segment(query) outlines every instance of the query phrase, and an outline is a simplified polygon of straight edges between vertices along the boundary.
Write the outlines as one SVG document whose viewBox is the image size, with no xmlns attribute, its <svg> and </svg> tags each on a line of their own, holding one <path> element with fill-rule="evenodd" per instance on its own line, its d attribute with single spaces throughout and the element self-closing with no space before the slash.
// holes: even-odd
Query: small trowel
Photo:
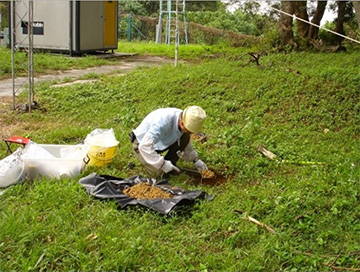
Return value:
<svg viewBox="0 0 360 272">
<path fill-rule="evenodd" d="M 190 174 L 195 175 L 193 174 L 200 176 L 201 178 L 201 173 L 199 171 L 186 168 L 179 168 L 181 171 L 186 172 Z"/>
</svg>

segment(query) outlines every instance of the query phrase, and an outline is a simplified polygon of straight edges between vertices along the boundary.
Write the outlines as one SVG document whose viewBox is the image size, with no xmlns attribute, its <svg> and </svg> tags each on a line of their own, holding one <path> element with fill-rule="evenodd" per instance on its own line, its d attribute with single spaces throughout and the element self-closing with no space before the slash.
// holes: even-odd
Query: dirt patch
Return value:
<svg viewBox="0 0 360 272">
<path fill-rule="evenodd" d="M 59 84 L 52 85 L 52 86 L 57 88 L 59 87 L 63 87 L 76 84 L 94 83 L 97 80 L 91 79 L 89 80 L 76 80 L 72 82 L 61 83 Z"/>
<path fill-rule="evenodd" d="M 76 82 L 79 78 L 84 77 L 88 75 L 99 74 L 123 74 L 131 71 L 137 68 L 142 67 L 149 67 L 158 66 L 166 64 L 172 64 L 174 60 L 166 58 L 154 56 L 129 56 L 120 60 L 113 65 L 105 65 L 87 68 L 85 69 L 74 69 L 62 71 L 55 71 L 51 73 L 44 75 L 36 75 L 34 78 L 34 83 L 55 81 L 60 82 L 66 79 L 67 81 L 71 80 L 66 85 L 77 83 L 86 83 L 84 82 Z M 12 78 L 7 78 L 0 81 L 1 88 L 0 91 L 0 97 L 12 97 L 12 91 L 13 85 Z M 15 81 L 15 88 L 18 94 L 25 90 L 22 86 L 27 82 L 28 78 L 26 77 L 17 77 Z"/>
<path fill-rule="evenodd" d="M 123 189 L 123 193 L 131 197 L 139 199 L 152 199 L 161 198 L 165 199 L 174 197 L 170 193 L 163 191 L 161 188 L 155 187 L 149 184 L 149 183 L 142 182 L 124 190 Z"/>
<path fill-rule="evenodd" d="M 191 141 L 200 141 L 198 142 L 203 143 L 207 141 L 207 136 L 205 134 L 201 133 L 197 133 L 195 134 L 191 134 L 190 137 Z"/>
<path fill-rule="evenodd" d="M 16 136 L 27 137 L 27 134 L 40 129 L 43 129 L 43 122 L 30 122 L 22 119 L 22 118 L 18 116 L 24 113 L 16 109 L 17 110 L 12 110 L 12 97 L 1 97 L 0 110 L 0 114 L 1 118 L 0 119 L 1 123 L 0 127 L 1 133 L 1 139 L 9 138 L 12 136 Z M 47 130 L 54 130 L 62 128 L 63 124 L 56 122 L 56 116 L 51 117 L 47 117 L 53 119 L 53 121 L 47 123 Z M 40 107 L 35 111 L 40 111 L 44 114 L 46 114 L 46 110 Z"/>
<path fill-rule="evenodd" d="M 210 170 L 206 170 L 212 172 L 211 177 L 205 178 L 201 175 L 196 173 L 187 172 L 186 174 L 190 176 L 191 178 L 191 182 L 195 183 L 196 184 L 201 184 L 211 186 L 216 186 L 224 184 L 227 182 L 228 182 L 228 178 L 224 177 L 221 173 L 218 173 Z"/>
</svg>

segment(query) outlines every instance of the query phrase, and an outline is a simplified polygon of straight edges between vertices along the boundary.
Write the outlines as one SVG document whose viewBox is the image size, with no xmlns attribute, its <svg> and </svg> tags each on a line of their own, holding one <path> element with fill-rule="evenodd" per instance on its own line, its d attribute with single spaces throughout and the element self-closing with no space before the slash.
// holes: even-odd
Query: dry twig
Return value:
<svg viewBox="0 0 360 272">
<path fill-rule="evenodd" d="M 319 256 L 328 258 L 329 257 L 335 257 L 334 260 L 333 259 L 330 265 L 330 261 L 327 263 L 321 263 L 324 265 L 336 271 L 360 271 L 360 268 L 345 267 L 341 267 L 335 266 L 334 265 L 337 260 L 341 255 L 340 254 L 335 256 L 325 255 L 317 255 Z M 295 253 L 304 255 L 308 256 L 312 256 L 316 255 L 311 253 L 305 252 L 295 251 Z M 360 254 L 360 251 L 356 251 L 348 254 L 349 256 L 358 255 Z"/>
<path fill-rule="evenodd" d="M 262 153 L 263 155 L 272 160 L 276 158 L 276 155 L 270 151 L 265 148 L 264 146 L 260 145 L 258 148 L 258 152 Z"/>
<path fill-rule="evenodd" d="M 252 61 L 255 61 L 258 66 L 259 64 L 260 54 L 259 54 L 252 52 L 247 53 L 255 60 Z"/>
<path fill-rule="evenodd" d="M 331 268 L 331 269 L 339 271 L 360 271 L 360 268 L 356 268 L 340 267 L 335 267 L 337 266 L 330 265 L 323 263 L 323 265 L 324 265 Z"/>
<path fill-rule="evenodd" d="M 246 215 L 241 219 L 247 220 L 259 226 L 264 228 L 269 232 L 273 234 L 275 234 L 275 230 L 263 223 L 259 221 L 252 217 Z M 241 210 L 236 210 L 234 211 L 241 214 L 244 212 Z"/>
</svg>

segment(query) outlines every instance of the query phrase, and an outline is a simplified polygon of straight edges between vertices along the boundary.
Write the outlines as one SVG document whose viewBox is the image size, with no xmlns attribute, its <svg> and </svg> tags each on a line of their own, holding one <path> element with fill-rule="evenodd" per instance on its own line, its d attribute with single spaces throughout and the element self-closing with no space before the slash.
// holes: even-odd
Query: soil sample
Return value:
<svg viewBox="0 0 360 272">
<path fill-rule="evenodd" d="M 198 141 L 202 143 L 203 143 L 207 141 L 207 138 L 205 134 L 198 133 L 196 134 L 192 134 L 190 135 L 190 139 L 193 141 Z"/>
<path fill-rule="evenodd" d="M 213 171 L 209 170 L 203 170 L 199 173 L 201 173 L 202 178 L 206 179 L 210 178 L 214 178 L 215 177 L 215 173 Z"/>
<path fill-rule="evenodd" d="M 162 188 L 155 187 L 146 182 L 142 182 L 135 185 L 124 190 L 123 189 L 123 193 L 131 197 L 139 199 L 146 199 L 167 198 L 171 198 L 174 196 L 173 195 L 161 189 Z"/>
</svg>

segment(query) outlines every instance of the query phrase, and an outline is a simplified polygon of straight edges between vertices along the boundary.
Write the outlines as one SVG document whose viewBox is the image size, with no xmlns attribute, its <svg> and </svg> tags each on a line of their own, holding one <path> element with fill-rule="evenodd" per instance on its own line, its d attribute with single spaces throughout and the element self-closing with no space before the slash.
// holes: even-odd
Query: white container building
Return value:
<svg viewBox="0 0 360 272">
<path fill-rule="evenodd" d="M 104 51 L 112 50 L 117 48 L 118 36 L 118 5 L 117 1 L 91 1 L 69 0 L 60 0 L 56 1 L 33 1 L 33 48 L 54 51 L 66 51 L 72 54 L 80 54 L 85 52 Z M 16 47 L 28 46 L 27 32 L 28 16 L 26 16 L 29 8 L 29 1 L 23 0 L 17 0 L 15 7 L 15 22 L 16 34 L 14 43 Z"/>
</svg>

